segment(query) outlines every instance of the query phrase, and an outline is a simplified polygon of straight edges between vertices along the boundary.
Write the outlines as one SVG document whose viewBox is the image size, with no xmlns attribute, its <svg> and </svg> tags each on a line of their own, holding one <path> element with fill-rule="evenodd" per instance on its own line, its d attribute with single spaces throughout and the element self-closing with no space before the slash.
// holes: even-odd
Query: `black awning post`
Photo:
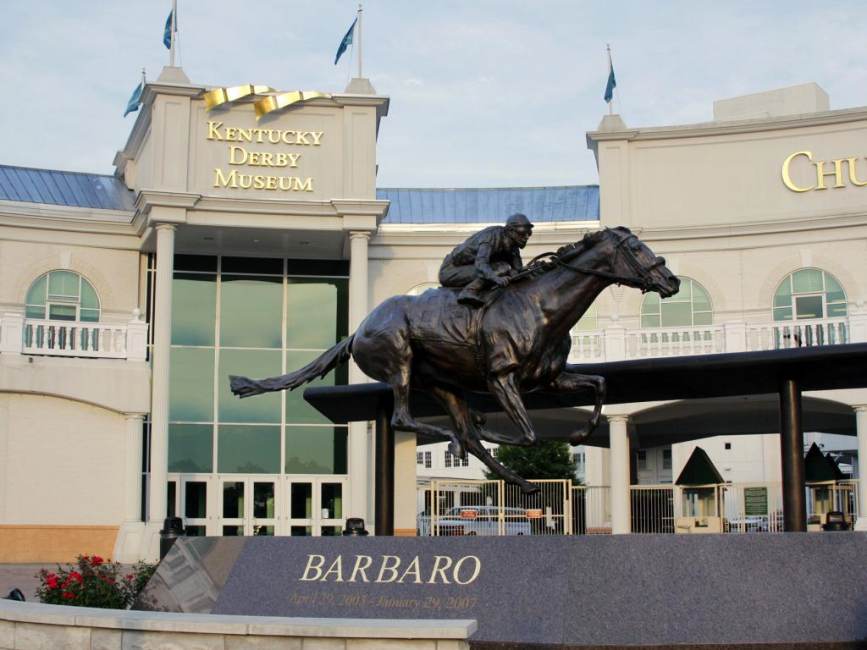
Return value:
<svg viewBox="0 0 867 650">
<path fill-rule="evenodd" d="M 375 498 L 374 523 L 376 536 L 394 536 L 394 486 L 395 464 L 395 440 L 394 431 L 391 425 L 392 409 L 389 404 L 383 404 L 384 400 L 379 400 L 376 407 L 375 428 L 375 462 L 374 466 L 375 480 Z"/>
<path fill-rule="evenodd" d="M 806 532 L 805 468 L 803 454 L 803 434 L 801 420 L 802 411 L 800 386 L 795 379 L 788 378 L 781 381 L 779 390 L 780 400 L 780 433 L 784 532 Z"/>
</svg>

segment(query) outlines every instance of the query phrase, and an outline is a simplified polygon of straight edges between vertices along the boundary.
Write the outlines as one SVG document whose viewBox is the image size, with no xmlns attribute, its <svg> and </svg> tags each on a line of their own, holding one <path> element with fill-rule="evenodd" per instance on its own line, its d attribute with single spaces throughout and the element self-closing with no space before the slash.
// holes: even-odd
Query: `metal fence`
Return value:
<svg viewBox="0 0 867 650">
<path fill-rule="evenodd" d="M 486 535 L 573 535 L 610 534 L 612 530 L 610 487 L 574 485 L 570 480 L 536 480 L 531 482 L 541 487 L 538 493 L 526 495 L 516 486 L 497 480 L 434 480 L 419 493 L 418 534 L 423 536 Z M 690 495 L 694 488 L 681 488 L 667 484 L 630 486 L 630 525 L 632 533 L 667 534 L 678 532 L 717 532 L 734 533 L 779 532 L 783 530 L 782 488 L 779 482 L 708 485 L 709 501 L 702 494 Z M 810 530 L 817 530 L 829 511 L 842 511 L 848 523 L 854 523 L 859 511 L 857 479 L 808 485 L 806 489 L 808 523 Z"/>
<path fill-rule="evenodd" d="M 674 521 L 674 490 L 672 485 L 635 485 L 630 487 L 631 522 L 631 533 L 650 533 L 663 534 L 675 532 Z"/>
<path fill-rule="evenodd" d="M 530 535 L 573 535 L 573 514 L 571 500 L 571 482 L 567 480 L 538 480 L 530 481 L 541 488 L 537 493 L 525 494 L 518 487 L 498 480 L 488 481 L 446 481 L 434 480 L 425 491 L 423 511 L 418 518 L 418 533 L 423 536 Z"/>
</svg>

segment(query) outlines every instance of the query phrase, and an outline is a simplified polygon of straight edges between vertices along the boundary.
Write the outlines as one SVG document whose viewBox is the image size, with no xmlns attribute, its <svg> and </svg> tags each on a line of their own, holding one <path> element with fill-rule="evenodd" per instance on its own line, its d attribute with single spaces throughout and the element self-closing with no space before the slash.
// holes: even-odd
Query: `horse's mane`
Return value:
<svg viewBox="0 0 867 650">
<path fill-rule="evenodd" d="M 522 272 L 522 278 L 533 278 L 538 277 L 557 267 L 561 263 L 571 259 L 592 248 L 605 238 L 614 233 L 625 235 L 632 234 L 628 228 L 620 226 L 612 228 L 605 228 L 601 230 L 585 234 L 581 240 L 562 246 L 552 253 L 546 253 L 533 260 Z"/>
</svg>

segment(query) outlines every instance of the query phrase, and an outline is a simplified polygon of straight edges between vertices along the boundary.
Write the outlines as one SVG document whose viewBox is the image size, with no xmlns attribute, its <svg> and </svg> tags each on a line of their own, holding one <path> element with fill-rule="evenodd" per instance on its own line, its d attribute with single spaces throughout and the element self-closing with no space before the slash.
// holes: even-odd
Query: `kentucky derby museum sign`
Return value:
<svg viewBox="0 0 867 650">
<path fill-rule="evenodd" d="M 224 126 L 222 121 L 208 120 L 207 125 L 207 140 L 227 143 L 227 161 L 229 169 L 214 168 L 213 186 L 217 188 L 226 187 L 233 189 L 255 189 L 276 191 L 313 192 L 313 178 L 274 173 L 278 170 L 297 171 L 303 153 L 289 148 L 320 148 L 324 132 L 305 130 Z M 244 167 L 259 168 L 258 173 L 245 173 Z"/>
<path fill-rule="evenodd" d="M 537 643 L 575 647 L 599 645 L 737 644 L 835 642 L 867 637 L 867 620 L 860 609 L 867 600 L 867 534 L 780 535 L 652 535 L 568 537 L 323 538 L 261 537 L 190 538 L 178 540 L 147 587 L 137 608 L 182 612 L 299 617 L 402 619 L 475 619 L 479 625 L 470 643 Z"/>
</svg>

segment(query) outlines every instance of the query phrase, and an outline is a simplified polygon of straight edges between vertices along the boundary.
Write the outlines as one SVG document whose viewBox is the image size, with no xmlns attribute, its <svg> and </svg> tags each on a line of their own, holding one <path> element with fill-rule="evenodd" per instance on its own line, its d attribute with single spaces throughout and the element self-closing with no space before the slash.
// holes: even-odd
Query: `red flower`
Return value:
<svg viewBox="0 0 867 650">
<path fill-rule="evenodd" d="M 62 597 L 68 600 L 73 599 L 77 596 L 75 594 L 71 592 L 66 591 L 62 593 Z"/>
<path fill-rule="evenodd" d="M 58 579 L 55 573 L 48 573 L 45 577 L 45 582 L 48 588 L 52 589 L 56 589 L 58 585 Z"/>
<path fill-rule="evenodd" d="M 94 566 L 98 566 L 104 563 L 104 559 L 100 556 L 94 555 L 90 560 L 92 565 Z"/>
<path fill-rule="evenodd" d="M 69 579 L 73 581 L 75 581 L 81 584 L 83 583 L 83 579 L 82 574 L 76 571 L 72 571 L 69 575 Z"/>
<path fill-rule="evenodd" d="M 131 581 L 134 579 L 134 575 L 132 574 L 128 574 L 125 576 L 125 580 L 127 581 Z"/>
</svg>

